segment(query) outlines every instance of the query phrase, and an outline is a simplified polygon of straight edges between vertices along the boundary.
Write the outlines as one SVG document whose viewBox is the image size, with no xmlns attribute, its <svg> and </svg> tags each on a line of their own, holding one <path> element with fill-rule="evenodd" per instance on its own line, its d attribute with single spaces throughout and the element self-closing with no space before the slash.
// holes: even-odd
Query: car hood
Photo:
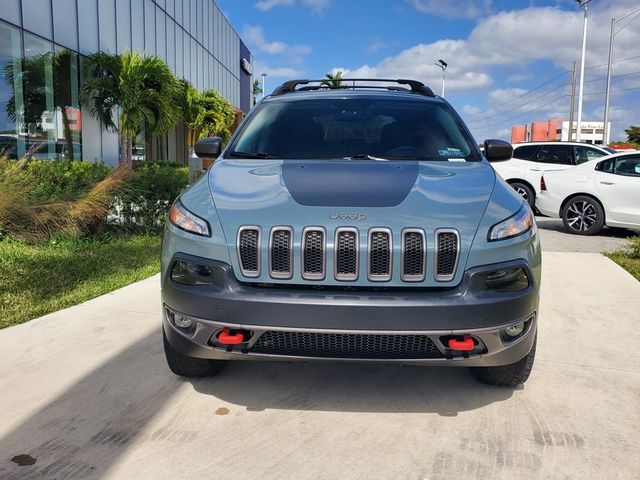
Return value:
<svg viewBox="0 0 640 480">
<path fill-rule="evenodd" d="M 218 159 L 209 171 L 209 185 L 232 261 L 237 262 L 235 244 L 238 228 L 244 225 L 258 225 L 267 233 L 273 225 L 294 227 L 294 245 L 299 246 L 301 230 L 306 226 L 324 226 L 330 239 L 335 228 L 342 226 L 357 227 L 363 236 L 370 227 L 389 227 L 394 233 L 394 244 L 398 246 L 402 228 L 422 228 L 426 231 L 428 248 L 433 246 L 433 232 L 439 228 L 455 228 L 460 234 L 462 267 L 495 185 L 495 173 L 487 162 L 444 162 L 353 160 L 322 160 Z M 458 283 L 465 268 L 461 268 L 452 283 Z M 269 279 L 257 278 L 252 281 L 266 281 Z M 333 283 L 328 277 L 324 283 Z"/>
</svg>

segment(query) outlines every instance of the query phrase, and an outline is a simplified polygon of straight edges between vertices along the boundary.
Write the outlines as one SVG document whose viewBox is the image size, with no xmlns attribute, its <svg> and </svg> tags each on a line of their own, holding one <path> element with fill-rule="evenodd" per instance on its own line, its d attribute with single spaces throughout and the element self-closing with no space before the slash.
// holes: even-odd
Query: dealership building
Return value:
<svg viewBox="0 0 640 480">
<path fill-rule="evenodd" d="M 573 122 L 571 131 L 570 133 L 569 122 L 558 118 L 542 121 L 538 121 L 523 125 L 513 125 L 511 131 L 511 143 L 542 141 L 574 141 L 577 137 L 577 121 Z M 611 122 L 608 123 L 607 134 L 605 137 L 604 122 L 583 121 L 581 124 L 581 141 L 587 143 L 600 145 L 609 143 L 609 132 L 611 132 Z"/>
<path fill-rule="evenodd" d="M 37 158 L 71 158 L 115 164 L 119 160 L 117 135 L 106 131 L 80 104 L 79 95 L 82 82 L 82 64 L 84 57 L 94 52 L 123 53 L 127 49 L 162 58 L 176 75 L 189 81 L 199 90 L 216 89 L 236 108 L 239 117 L 251 108 L 251 54 L 227 19 L 213 0 L 3 0 L 0 12 L 0 154 L 19 159 L 28 152 Z M 139 137 L 134 155 L 140 159 L 186 161 L 187 152 L 184 126 L 179 126 L 168 134 L 154 139 Z"/>
</svg>

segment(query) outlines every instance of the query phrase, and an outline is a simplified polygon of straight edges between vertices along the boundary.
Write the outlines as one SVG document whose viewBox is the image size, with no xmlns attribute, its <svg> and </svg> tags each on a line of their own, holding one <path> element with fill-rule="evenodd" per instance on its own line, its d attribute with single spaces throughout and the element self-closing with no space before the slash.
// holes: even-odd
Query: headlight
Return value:
<svg viewBox="0 0 640 480">
<path fill-rule="evenodd" d="M 179 200 L 176 200 L 172 206 L 169 215 L 169 219 L 172 224 L 178 228 L 197 235 L 211 237 L 211 230 L 208 222 L 189 211 L 181 204 Z"/>
<path fill-rule="evenodd" d="M 521 208 L 513 215 L 505 220 L 493 226 L 489 231 L 488 240 L 493 241 L 502 240 L 521 235 L 534 228 L 535 224 L 532 212 L 528 206 L 523 204 Z"/>
</svg>

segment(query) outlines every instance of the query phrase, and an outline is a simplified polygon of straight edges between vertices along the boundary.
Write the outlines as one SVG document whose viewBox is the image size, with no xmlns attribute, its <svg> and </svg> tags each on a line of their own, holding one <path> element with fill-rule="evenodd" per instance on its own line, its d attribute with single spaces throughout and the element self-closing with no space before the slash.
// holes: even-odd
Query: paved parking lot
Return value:
<svg viewBox="0 0 640 480">
<path fill-rule="evenodd" d="M 559 252 L 584 252 L 599 253 L 615 251 L 623 247 L 627 242 L 628 237 L 634 235 L 634 232 L 624 229 L 615 229 L 605 228 L 598 235 L 590 236 L 571 235 L 566 232 L 561 219 L 551 218 L 537 215 L 536 220 L 539 228 L 543 250 Z"/>
<path fill-rule="evenodd" d="M 532 376 L 525 386 L 514 390 L 479 385 L 466 369 L 360 365 L 234 363 L 217 378 L 192 381 L 175 378 L 164 365 L 159 328 L 160 308 L 157 276 L 84 304 L 0 332 L 0 479 L 70 478 L 157 479 L 195 478 L 294 479 L 606 478 L 640 478 L 640 341 L 633 333 L 640 322 L 640 283 L 600 254 L 548 251 L 555 232 L 543 229 L 544 275 L 538 355 Z"/>
</svg>

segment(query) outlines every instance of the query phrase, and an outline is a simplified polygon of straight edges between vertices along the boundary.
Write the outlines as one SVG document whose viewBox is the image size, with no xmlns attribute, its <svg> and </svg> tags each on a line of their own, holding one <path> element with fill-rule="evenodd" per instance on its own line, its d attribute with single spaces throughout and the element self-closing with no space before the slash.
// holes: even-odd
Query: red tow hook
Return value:
<svg viewBox="0 0 640 480">
<path fill-rule="evenodd" d="M 454 338 L 449 339 L 448 343 L 448 347 L 453 350 L 460 351 L 471 351 L 475 346 L 474 342 L 470 335 L 465 335 L 463 340 L 461 341 Z"/>
<path fill-rule="evenodd" d="M 217 338 L 220 344 L 227 345 L 236 345 L 244 342 L 244 335 L 240 332 L 231 335 L 229 328 L 225 328 L 218 334 Z"/>
</svg>

